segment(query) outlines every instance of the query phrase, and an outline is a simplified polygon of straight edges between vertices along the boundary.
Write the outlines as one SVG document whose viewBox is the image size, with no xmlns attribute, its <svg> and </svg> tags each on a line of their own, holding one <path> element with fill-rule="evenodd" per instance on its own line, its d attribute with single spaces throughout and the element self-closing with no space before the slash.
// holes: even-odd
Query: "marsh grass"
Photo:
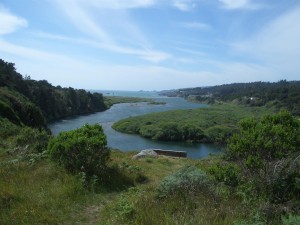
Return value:
<svg viewBox="0 0 300 225">
<path fill-rule="evenodd" d="M 206 108 L 179 110 L 175 110 L 163 112 L 152 113 L 145 115 L 127 118 L 114 123 L 112 127 L 116 130 L 125 133 L 138 134 L 144 137 L 154 139 L 168 141 L 183 141 L 204 142 L 225 143 L 228 137 L 237 131 L 238 127 L 237 125 L 240 120 L 247 117 L 259 118 L 267 113 L 270 113 L 271 109 L 264 107 L 246 107 L 233 104 L 223 103 L 218 103 Z"/>
<path fill-rule="evenodd" d="M 144 102 L 148 102 L 148 104 L 165 104 L 162 102 L 156 102 L 154 101 L 150 98 L 131 97 L 118 96 L 104 96 L 104 102 L 107 107 L 110 108 L 112 105 L 120 103 L 135 103 Z"/>
</svg>

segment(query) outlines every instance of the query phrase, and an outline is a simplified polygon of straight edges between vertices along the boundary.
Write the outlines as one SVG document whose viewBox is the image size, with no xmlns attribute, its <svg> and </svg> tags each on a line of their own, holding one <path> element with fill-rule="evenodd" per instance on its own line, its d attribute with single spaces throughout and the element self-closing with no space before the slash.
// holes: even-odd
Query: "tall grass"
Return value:
<svg viewBox="0 0 300 225">
<path fill-rule="evenodd" d="M 217 200 L 204 193 L 200 193 L 190 196 L 185 196 L 181 194 L 178 194 L 163 200 L 158 199 L 154 196 L 146 195 L 137 202 L 135 209 L 134 224 L 152 225 L 153 224 L 169 224 L 171 225 L 176 224 L 180 225 L 191 224 L 195 225 L 199 224 L 230 225 L 232 224 L 241 217 L 244 217 L 247 211 L 245 208 L 240 207 L 240 204 L 238 200 L 233 198 L 225 200 Z"/>
<path fill-rule="evenodd" d="M 76 213 L 76 211 L 80 209 L 85 198 L 85 191 L 79 178 L 80 177 L 71 176 L 61 170 L 46 162 L 40 162 L 31 167 L 26 163 L 18 163 L 14 165 L 8 165 L 0 167 L 0 224 L 14 225 L 17 224 L 61 224 L 65 221 L 72 221 L 72 214 Z"/>
</svg>

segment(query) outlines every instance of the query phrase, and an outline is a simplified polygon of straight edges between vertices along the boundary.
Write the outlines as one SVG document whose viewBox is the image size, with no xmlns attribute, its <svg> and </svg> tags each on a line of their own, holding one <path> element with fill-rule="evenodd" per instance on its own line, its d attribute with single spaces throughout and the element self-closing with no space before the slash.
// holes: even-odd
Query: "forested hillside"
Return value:
<svg viewBox="0 0 300 225">
<path fill-rule="evenodd" d="M 275 83 L 265 82 L 241 83 L 227 84 L 218 86 L 189 88 L 167 91 L 163 91 L 161 94 L 169 96 L 177 96 L 182 97 L 201 102 L 213 103 L 216 101 L 226 101 L 224 102 L 234 101 L 240 104 L 252 106 L 262 106 L 266 105 L 270 106 L 274 106 L 279 109 L 285 108 L 293 114 L 296 115 L 300 115 L 300 81 L 287 81 L 283 80 Z"/>
<path fill-rule="evenodd" d="M 63 88 L 59 86 L 56 87 L 52 85 L 45 80 L 37 81 L 32 79 L 28 76 L 23 76 L 17 72 L 14 64 L 6 62 L 0 59 L 0 115 L 17 124 L 22 124 L 34 127 L 45 127 L 46 122 L 65 117 L 75 115 L 95 112 L 104 110 L 108 107 L 105 106 L 102 94 L 96 93 L 91 93 L 81 89 L 77 90 L 72 88 Z"/>
</svg>

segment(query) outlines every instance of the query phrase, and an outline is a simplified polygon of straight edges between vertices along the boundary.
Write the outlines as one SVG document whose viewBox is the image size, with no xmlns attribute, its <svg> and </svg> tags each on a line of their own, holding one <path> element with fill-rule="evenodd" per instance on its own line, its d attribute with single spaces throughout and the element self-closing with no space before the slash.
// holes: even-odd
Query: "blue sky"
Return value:
<svg viewBox="0 0 300 225">
<path fill-rule="evenodd" d="M 6 61 L 15 63 L 18 72 L 38 80 L 45 79 L 54 85 L 90 89 L 123 90 L 157 90 L 214 85 L 238 82 L 293 80 L 300 80 L 300 0 L 294 0 L 25 0 L 0 0 L 0 58 Z"/>
</svg>

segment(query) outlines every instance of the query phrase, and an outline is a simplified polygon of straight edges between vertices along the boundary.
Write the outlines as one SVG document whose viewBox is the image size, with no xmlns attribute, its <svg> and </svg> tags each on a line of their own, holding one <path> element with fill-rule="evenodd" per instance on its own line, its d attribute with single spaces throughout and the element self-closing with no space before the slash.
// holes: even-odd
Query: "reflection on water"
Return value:
<svg viewBox="0 0 300 225">
<path fill-rule="evenodd" d="M 220 152 L 220 149 L 213 145 L 205 144 L 199 144 L 180 142 L 165 142 L 152 140 L 143 138 L 137 135 L 124 134 L 116 131 L 111 128 L 112 124 L 118 120 L 132 116 L 136 116 L 154 112 L 158 112 L 177 109 L 190 109 L 202 107 L 208 107 L 205 105 L 188 102 L 181 98 L 174 98 L 160 97 L 154 92 L 115 92 L 103 92 L 104 94 L 113 95 L 137 97 L 147 97 L 168 103 L 164 105 L 153 105 L 145 103 L 126 103 L 113 105 L 109 110 L 88 115 L 72 117 L 72 118 L 62 120 L 49 124 L 51 131 L 55 135 L 62 131 L 66 131 L 78 128 L 87 123 L 92 124 L 97 123 L 101 124 L 107 137 L 109 147 L 116 148 L 123 151 L 138 150 L 152 148 L 170 150 L 176 150 L 187 151 L 189 158 L 201 158 L 206 156 L 211 153 L 213 154 Z"/>
</svg>

